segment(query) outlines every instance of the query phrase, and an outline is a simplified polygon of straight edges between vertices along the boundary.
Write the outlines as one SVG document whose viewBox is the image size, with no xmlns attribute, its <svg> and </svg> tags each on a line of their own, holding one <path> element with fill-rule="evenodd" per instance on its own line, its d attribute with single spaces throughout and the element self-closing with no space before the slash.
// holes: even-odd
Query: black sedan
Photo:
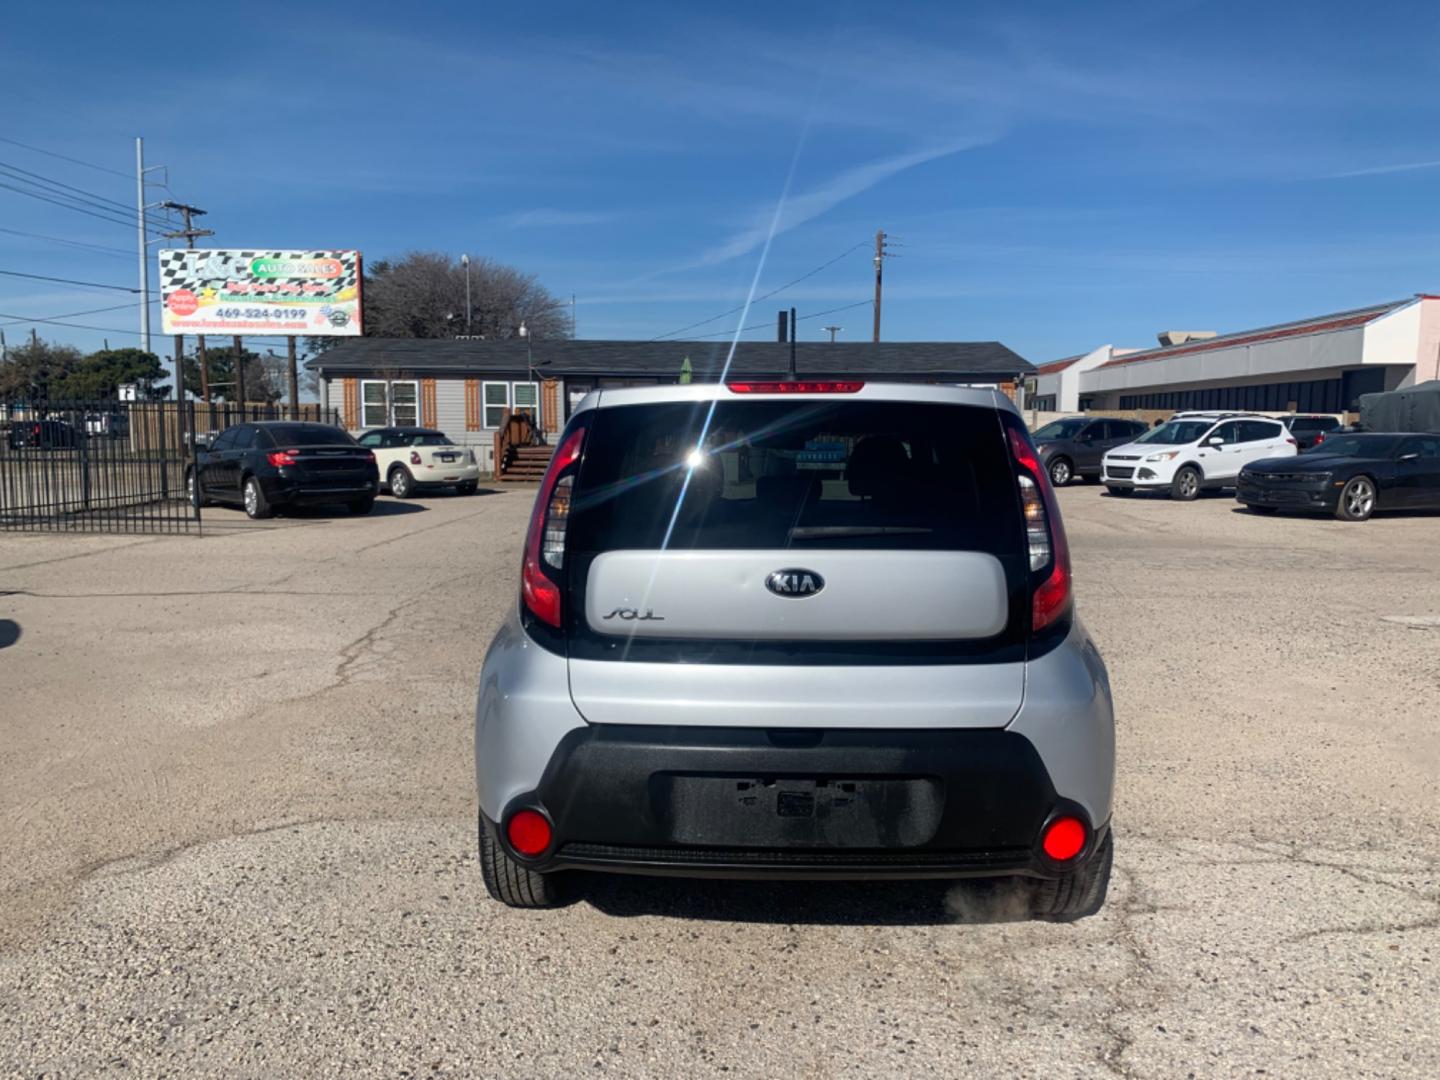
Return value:
<svg viewBox="0 0 1440 1080">
<path fill-rule="evenodd" d="M 1418 509 L 1440 509 L 1440 434 L 1400 434 L 1358 433 L 1328 437 L 1323 444 L 1297 457 L 1265 459 L 1246 466 L 1239 474 L 1236 498 L 1254 513 L 1271 514 L 1281 509 L 1328 512 L 1345 521 L 1365 521 L 1377 510 Z"/>
<path fill-rule="evenodd" d="M 197 450 L 195 463 L 186 478 L 190 497 L 197 506 L 214 501 L 240 505 L 251 518 L 268 518 L 278 506 L 343 502 L 353 514 L 369 514 L 378 492 L 379 480 L 374 454 L 363 448 L 346 432 L 323 424 L 294 422 L 255 422 L 235 425 L 221 432 L 206 449 Z"/>
<path fill-rule="evenodd" d="M 81 437 L 76 428 L 69 423 L 61 420 L 41 420 L 37 421 L 17 421 L 10 429 L 8 439 L 10 449 L 76 449 L 79 445 Z"/>
</svg>

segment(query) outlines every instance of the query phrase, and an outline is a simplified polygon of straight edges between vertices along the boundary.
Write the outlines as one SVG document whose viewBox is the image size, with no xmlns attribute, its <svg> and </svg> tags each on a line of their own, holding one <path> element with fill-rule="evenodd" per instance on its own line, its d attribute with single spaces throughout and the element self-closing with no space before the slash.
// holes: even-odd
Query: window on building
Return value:
<svg viewBox="0 0 1440 1080">
<path fill-rule="evenodd" d="M 418 422 L 418 382 L 414 380 L 361 380 L 361 427 L 366 428 L 392 426 L 415 426 Z"/>
<path fill-rule="evenodd" d="M 510 406 L 510 384 L 503 382 L 487 382 L 482 384 L 482 395 L 483 409 L 482 426 L 487 429 L 497 429 L 503 424 L 505 414 Z"/>
<path fill-rule="evenodd" d="M 537 382 L 517 382 L 512 384 L 512 397 L 514 412 L 528 412 L 537 423 L 540 418 L 539 395 L 539 386 Z"/>
</svg>

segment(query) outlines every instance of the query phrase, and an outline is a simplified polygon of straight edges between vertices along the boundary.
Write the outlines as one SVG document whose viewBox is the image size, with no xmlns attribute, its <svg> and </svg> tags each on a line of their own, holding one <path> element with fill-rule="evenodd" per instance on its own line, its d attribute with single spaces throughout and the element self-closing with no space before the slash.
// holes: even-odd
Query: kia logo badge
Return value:
<svg viewBox="0 0 1440 1080">
<path fill-rule="evenodd" d="M 801 568 L 787 568 L 770 572 L 765 581 L 765 586 L 769 591 L 778 596 L 792 598 L 802 598 L 815 595 L 823 589 L 825 583 L 823 577 L 815 571 Z"/>
</svg>

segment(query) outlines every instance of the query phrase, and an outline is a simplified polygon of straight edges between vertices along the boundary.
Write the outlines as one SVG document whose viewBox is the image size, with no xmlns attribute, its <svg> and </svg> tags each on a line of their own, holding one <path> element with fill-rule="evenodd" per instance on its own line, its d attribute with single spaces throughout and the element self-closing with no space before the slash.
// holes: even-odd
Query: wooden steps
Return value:
<svg viewBox="0 0 1440 1080">
<path fill-rule="evenodd" d="M 500 466 L 496 479 L 501 482 L 538 483 L 543 477 L 555 450 L 554 446 L 522 446 L 511 448 Z"/>
</svg>

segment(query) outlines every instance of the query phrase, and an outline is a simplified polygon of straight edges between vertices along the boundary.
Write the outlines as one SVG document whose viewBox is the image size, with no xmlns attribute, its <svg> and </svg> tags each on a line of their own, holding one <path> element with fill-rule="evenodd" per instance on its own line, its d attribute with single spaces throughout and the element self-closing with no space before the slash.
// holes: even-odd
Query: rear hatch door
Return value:
<svg viewBox="0 0 1440 1080">
<path fill-rule="evenodd" d="M 1022 520 L 999 417 L 993 408 L 827 396 L 805 401 L 766 399 L 631 405 L 598 409 L 591 422 L 567 531 L 566 558 L 571 697 L 591 723 L 787 727 L 990 727 L 1006 725 L 1021 705 L 1024 673 Z"/>
</svg>

